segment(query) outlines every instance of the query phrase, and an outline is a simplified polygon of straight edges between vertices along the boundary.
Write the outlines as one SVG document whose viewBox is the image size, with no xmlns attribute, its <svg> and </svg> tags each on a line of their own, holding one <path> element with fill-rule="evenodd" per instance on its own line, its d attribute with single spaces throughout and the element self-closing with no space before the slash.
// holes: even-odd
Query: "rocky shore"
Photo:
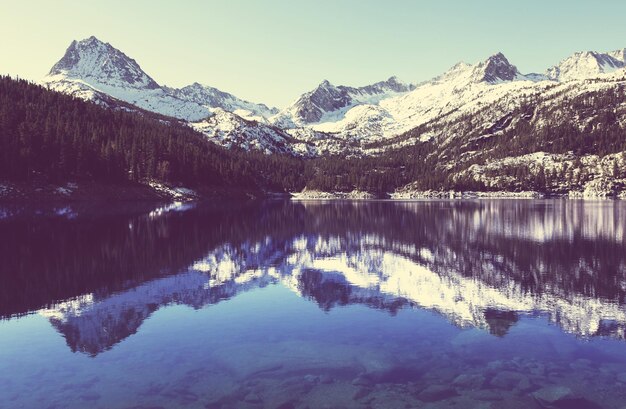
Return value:
<svg viewBox="0 0 626 409">
<path fill-rule="evenodd" d="M 490 198 L 521 198 L 532 199 L 543 198 L 546 196 L 540 192 L 532 191 L 513 192 L 505 191 L 481 192 L 471 191 L 464 192 L 454 191 L 443 191 L 429 190 L 425 191 L 413 190 L 399 190 L 390 194 L 390 198 L 399 200 L 406 199 L 426 199 L 430 198 L 449 199 Z"/>
<path fill-rule="evenodd" d="M 44 181 L 33 183 L 0 181 L 0 202 L 73 202 L 106 201 L 120 202 L 129 201 L 190 201 L 219 198 L 236 199 L 251 199 L 265 197 L 274 197 L 275 195 L 260 191 L 256 191 L 233 188 L 206 188 L 192 189 L 181 186 L 168 185 L 151 181 L 144 183 L 106 184 L 91 182 L 77 182 L 55 183 Z"/>
<path fill-rule="evenodd" d="M 380 197 L 372 193 L 364 191 L 356 190 L 349 192 L 329 192 L 305 189 L 301 192 L 291 194 L 292 200 L 334 200 L 338 199 L 349 200 L 364 200 L 379 199 Z"/>
</svg>

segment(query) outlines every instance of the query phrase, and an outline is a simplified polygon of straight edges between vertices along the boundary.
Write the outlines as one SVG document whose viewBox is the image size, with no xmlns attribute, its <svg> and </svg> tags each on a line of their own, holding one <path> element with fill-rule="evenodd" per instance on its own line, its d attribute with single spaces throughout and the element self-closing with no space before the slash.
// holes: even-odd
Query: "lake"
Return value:
<svg viewBox="0 0 626 409">
<path fill-rule="evenodd" d="M 626 203 L 615 201 L 531 200 L 361 201 L 309 202 L 261 201 L 196 204 L 55 205 L 43 207 L 0 205 L 0 408 L 516 408 L 626 408 Z"/>
</svg>

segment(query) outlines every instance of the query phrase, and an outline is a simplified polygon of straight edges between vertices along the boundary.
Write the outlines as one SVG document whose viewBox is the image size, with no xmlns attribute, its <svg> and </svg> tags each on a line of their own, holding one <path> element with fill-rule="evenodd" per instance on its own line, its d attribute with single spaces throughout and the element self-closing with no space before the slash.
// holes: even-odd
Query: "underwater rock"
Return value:
<svg viewBox="0 0 626 409">
<path fill-rule="evenodd" d="M 550 409 L 592 409 L 599 408 L 598 405 L 575 393 L 568 387 L 562 386 L 551 386 L 549 387 L 545 387 L 533 393 L 532 395 L 535 399 L 543 408 Z"/>
<path fill-rule="evenodd" d="M 509 371 L 501 371 L 490 381 L 490 385 L 498 389 L 526 391 L 532 389 L 532 384 L 527 376 L 517 372 Z"/>
<path fill-rule="evenodd" d="M 253 392 L 252 392 L 248 394 L 247 394 L 244 399 L 245 402 L 256 404 L 256 403 L 260 403 L 263 401 L 262 400 L 258 394 Z"/>
<path fill-rule="evenodd" d="M 458 395 L 456 391 L 449 386 L 441 385 L 430 385 L 419 394 L 418 398 L 424 402 L 433 402 L 449 398 Z"/>
<path fill-rule="evenodd" d="M 477 400 L 486 401 L 499 401 L 503 400 L 503 396 L 499 393 L 495 391 L 491 390 L 480 390 L 469 393 L 471 397 Z"/>
<path fill-rule="evenodd" d="M 591 366 L 592 362 L 590 360 L 586 359 L 578 359 L 568 365 L 570 368 L 576 370 L 588 370 L 592 369 Z"/>
<path fill-rule="evenodd" d="M 367 396 L 371 393 L 373 389 L 368 387 L 361 387 L 354 393 L 353 398 L 355 400 L 359 400 Z"/>
<path fill-rule="evenodd" d="M 480 389 L 485 381 L 485 377 L 481 375 L 477 374 L 461 374 L 454 379 L 452 383 L 455 387 L 466 389 Z"/>
<path fill-rule="evenodd" d="M 626 372 L 625 372 L 617 375 L 617 379 L 619 382 L 626 383 Z"/>
<path fill-rule="evenodd" d="M 366 374 L 362 374 L 358 376 L 352 381 L 352 385 L 359 386 L 365 386 L 369 387 L 374 385 L 374 381 L 371 376 L 371 375 Z"/>
</svg>

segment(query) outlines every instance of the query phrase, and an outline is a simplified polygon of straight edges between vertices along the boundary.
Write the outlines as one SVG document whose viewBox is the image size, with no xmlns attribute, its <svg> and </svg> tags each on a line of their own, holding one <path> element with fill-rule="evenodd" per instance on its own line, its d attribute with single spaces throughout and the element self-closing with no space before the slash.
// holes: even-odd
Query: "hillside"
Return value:
<svg viewBox="0 0 626 409">
<path fill-rule="evenodd" d="M 293 175 L 302 173 L 293 171 L 302 165 L 291 157 L 269 156 L 259 153 L 225 149 L 210 142 L 201 134 L 178 120 L 144 111 L 112 109 L 46 89 L 22 80 L 0 77 L 0 180 L 29 183 L 43 181 L 61 185 L 67 182 L 94 182 L 110 184 L 162 183 L 190 188 L 235 188 L 255 192 L 298 187 Z"/>
<path fill-rule="evenodd" d="M 360 87 L 337 85 L 324 81 L 281 110 L 245 100 L 197 81 L 180 89 L 161 85 L 143 70 L 135 60 L 109 44 L 92 37 L 71 43 L 64 56 L 55 64 L 42 82 L 45 89 L 4 77 L 2 96 L 2 159 L 0 180 L 30 183 L 43 179 L 61 183 L 83 181 L 115 183 L 128 182 L 144 184 L 170 196 L 185 195 L 185 189 L 237 189 L 259 193 L 307 191 L 303 197 L 334 197 L 327 192 L 339 192 L 338 197 L 365 197 L 376 196 L 402 198 L 458 196 L 467 191 L 526 196 L 563 195 L 574 197 L 626 197 L 626 50 L 577 52 L 541 73 L 523 73 L 500 52 L 474 64 L 461 62 L 435 78 L 416 84 L 404 83 L 395 77 Z"/>
</svg>

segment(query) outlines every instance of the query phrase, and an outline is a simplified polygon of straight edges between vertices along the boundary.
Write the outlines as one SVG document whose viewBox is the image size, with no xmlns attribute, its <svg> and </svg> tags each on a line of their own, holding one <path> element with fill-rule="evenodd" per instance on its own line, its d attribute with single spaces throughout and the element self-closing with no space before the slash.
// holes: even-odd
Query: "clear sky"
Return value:
<svg viewBox="0 0 626 409">
<path fill-rule="evenodd" d="M 459 61 L 477 62 L 500 50 L 523 72 L 541 72 L 577 50 L 606 51 L 626 47 L 626 0 L 589 1 L 567 0 L 484 1 L 352 0 L 232 0 L 200 1 L 118 0 L 98 1 L 40 0 L 0 0 L 0 72 L 34 80 L 39 80 L 62 55 L 71 41 L 93 35 L 130 55 L 160 84 L 182 86 L 196 81 L 220 88 L 243 98 L 282 107 L 326 78 L 334 84 L 364 85 L 396 75 L 406 81 L 416 82 L 428 79 L 442 72 Z"/>
</svg>

